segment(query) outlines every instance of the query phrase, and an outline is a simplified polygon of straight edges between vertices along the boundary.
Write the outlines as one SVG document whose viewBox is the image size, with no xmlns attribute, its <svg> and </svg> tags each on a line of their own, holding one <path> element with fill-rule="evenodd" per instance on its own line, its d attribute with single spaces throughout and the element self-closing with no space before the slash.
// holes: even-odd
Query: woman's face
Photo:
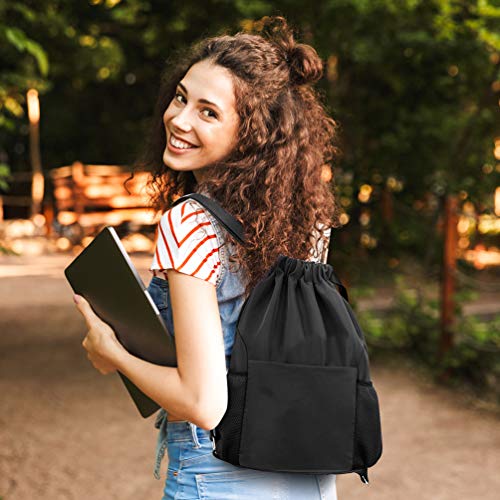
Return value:
<svg viewBox="0 0 500 500">
<path fill-rule="evenodd" d="M 167 144 L 163 156 L 163 161 L 168 167 L 178 171 L 192 171 L 198 182 L 203 178 L 202 168 L 213 162 L 222 159 L 232 150 L 236 143 L 239 118 L 237 112 L 233 84 L 229 71 L 222 67 L 204 60 L 193 65 L 179 83 L 174 97 L 165 111 L 163 117 L 166 133 Z"/>
</svg>

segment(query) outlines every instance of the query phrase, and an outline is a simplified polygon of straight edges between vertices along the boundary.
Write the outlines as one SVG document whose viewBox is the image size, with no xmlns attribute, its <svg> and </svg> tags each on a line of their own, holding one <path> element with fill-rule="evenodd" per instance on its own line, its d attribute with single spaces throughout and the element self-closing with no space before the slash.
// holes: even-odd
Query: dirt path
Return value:
<svg viewBox="0 0 500 500">
<path fill-rule="evenodd" d="M 143 421 L 132 405 L 118 377 L 100 375 L 89 363 L 80 344 L 85 332 L 85 324 L 73 305 L 70 289 L 61 272 L 71 256 L 19 258 L 0 256 L 0 388 L 1 400 L 0 425 L 0 500 L 59 500 L 66 499 L 87 500 L 160 500 L 164 481 L 156 481 L 152 476 L 156 431 L 153 426 L 153 417 Z M 444 389 L 434 386 L 415 374 L 387 366 L 373 365 L 372 377 L 381 402 L 384 453 L 378 464 L 370 472 L 371 485 L 363 485 L 357 475 L 338 476 L 339 499 L 400 500 L 496 499 L 500 490 L 500 424 L 493 415 L 467 407 L 463 399 Z M 146 283 L 150 279 L 146 267 L 152 259 L 133 257 Z"/>
</svg>

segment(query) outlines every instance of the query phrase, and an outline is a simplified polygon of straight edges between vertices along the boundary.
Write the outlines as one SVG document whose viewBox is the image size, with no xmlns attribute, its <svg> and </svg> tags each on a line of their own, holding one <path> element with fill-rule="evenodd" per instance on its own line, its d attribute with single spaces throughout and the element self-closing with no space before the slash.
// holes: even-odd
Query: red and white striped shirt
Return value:
<svg viewBox="0 0 500 500">
<path fill-rule="evenodd" d="M 188 199 L 171 208 L 164 213 L 158 225 L 158 231 L 155 252 L 150 270 L 154 275 L 168 279 L 166 269 L 173 269 L 199 278 L 216 285 L 221 269 L 221 263 L 219 258 L 218 243 L 214 228 L 201 206 L 194 200 Z M 317 241 L 318 233 L 314 230 L 314 235 L 311 239 L 312 246 L 309 261 L 326 262 L 328 249 L 328 245 L 324 245 L 323 241 Z M 330 238 L 331 228 L 327 228 L 323 233 Z"/>
<path fill-rule="evenodd" d="M 188 199 L 171 208 L 164 213 L 158 225 L 158 231 L 155 252 L 150 270 L 155 275 L 167 279 L 167 269 L 173 269 L 199 278 L 216 285 L 221 268 L 218 250 L 218 241 L 213 227 L 205 212 L 196 201 Z"/>
</svg>

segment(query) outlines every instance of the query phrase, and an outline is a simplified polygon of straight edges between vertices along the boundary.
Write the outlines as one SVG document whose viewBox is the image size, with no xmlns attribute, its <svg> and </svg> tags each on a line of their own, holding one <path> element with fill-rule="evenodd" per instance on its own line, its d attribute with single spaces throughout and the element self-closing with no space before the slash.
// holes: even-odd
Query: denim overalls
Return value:
<svg viewBox="0 0 500 500">
<path fill-rule="evenodd" d="M 208 500 L 243 499 L 310 500 L 337 500 L 335 474 L 323 475 L 315 475 L 261 471 L 240 467 L 225 462 L 212 455 L 213 446 L 209 432 L 188 421 L 180 421 L 168 422 L 166 410 L 162 408 L 158 412 L 154 426 L 159 429 L 156 451 L 154 475 L 156 479 L 160 479 L 160 466 L 166 449 L 169 460 L 163 500 L 199 499 Z M 231 351 L 233 346 L 237 320 L 245 298 L 243 282 L 240 273 L 231 257 L 234 251 L 234 245 L 229 241 L 225 244 L 225 230 L 211 214 L 205 210 L 207 216 L 213 225 L 217 239 L 221 264 L 221 272 L 216 284 L 216 291 L 224 339 L 226 359 L 226 369 L 229 369 Z M 168 327 L 169 332 L 174 333 L 168 281 L 153 275 L 148 287 L 150 293 Z"/>
</svg>

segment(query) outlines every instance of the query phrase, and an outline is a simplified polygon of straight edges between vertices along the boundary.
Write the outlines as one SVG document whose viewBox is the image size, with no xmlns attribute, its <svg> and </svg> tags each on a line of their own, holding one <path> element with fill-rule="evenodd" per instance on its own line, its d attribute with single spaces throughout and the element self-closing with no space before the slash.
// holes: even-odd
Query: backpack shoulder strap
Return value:
<svg viewBox="0 0 500 500">
<path fill-rule="evenodd" d="M 332 271 L 332 275 L 334 279 L 335 280 L 331 280 L 340 288 L 340 293 L 348 303 L 349 301 L 348 293 L 346 288 L 333 270 Z"/>
<path fill-rule="evenodd" d="M 216 201 L 200 193 L 188 193 L 177 199 L 172 205 L 173 206 L 185 200 L 190 198 L 194 199 L 210 212 L 217 220 L 241 245 L 245 245 L 244 229 L 242 224 L 233 216 L 228 212 Z"/>
<path fill-rule="evenodd" d="M 225 229 L 235 238 L 237 242 L 243 245 L 245 244 L 244 229 L 242 224 L 233 216 L 228 212 L 216 201 L 201 193 L 188 193 L 178 198 L 172 205 L 173 206 L 185 200 L 190 198 L 194 199 L 210 212 Z M 330 265 L 334 283 L 339 286 L 341 294 L 348 303 L 348 297 L 347 290 L 331 267 Z"/>
</svg>

